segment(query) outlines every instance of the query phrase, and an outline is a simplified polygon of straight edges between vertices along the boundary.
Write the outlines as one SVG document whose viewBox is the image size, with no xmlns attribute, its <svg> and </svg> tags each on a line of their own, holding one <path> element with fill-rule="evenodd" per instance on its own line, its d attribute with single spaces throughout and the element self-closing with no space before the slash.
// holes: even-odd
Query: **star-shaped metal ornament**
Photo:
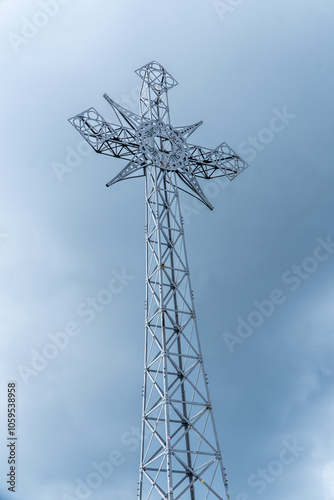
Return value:
<svg viewBox="0 0 334 500">
<path fill-rule="evenodd" d="M 168 100 L 168 90 L 178 84 L 176 80 L 158 63 L 153 61 L 135 71 L 143 81 L 139 97 L 140 109 L 140 115 L 128 110 L 114 101 L 105 93 L 104 97 L 111 106 L 120 124 L 112 124 L 106 121 L 101 114 L 92 107 L 69 119 L 72 124 L 96 152 L 128 161 L 127 165 L 107 184 L 108 187 L 122 180 L 129 178 L 144 176 L 146 166 L 153 165 L 164 170 L 175 171 L 183 182 L 184 190 L 200 200 L 212 210 L 213 207 L 205 195 L 199 183 L 197 178 L 208 179 L 223 177 L 232 180 L 242 172 L 248 165 L 224 142 L 214 149 L 207 148 L 187 143 L 188 139 L 203 122 L 183 127 L 173 127 L 170 123 L 170 118 Z"/>
</svg>

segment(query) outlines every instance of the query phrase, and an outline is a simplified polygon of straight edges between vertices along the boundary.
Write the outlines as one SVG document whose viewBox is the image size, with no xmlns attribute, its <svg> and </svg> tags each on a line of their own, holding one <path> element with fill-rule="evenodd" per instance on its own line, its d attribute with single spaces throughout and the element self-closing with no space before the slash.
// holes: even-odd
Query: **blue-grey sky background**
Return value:
<svg viewBox="0 0 334 500">
<path fill-rule="evenodd" d="M 204 121 L 190 142 L 213 148 L 224 141 L 241 153 L 251 166 L 231 183 L 206 187 L 216 209 L 212 212 L 182 195 L 189 262 L 205 365 L 208 375 L 218 433 L 233 500 L 334 500 L 334 290 L 333 161 L 333 37 L 334 3 L 330 0 L 189 1 L 154 1 L 4 0 L 0 3 L 1 103 L 0 263 L 1 269 L 0 308 L 0 499 L 14 498 L 7 493 L 6 394 L 8 381 L 17 380 L 18 441 L 17 500 L 134 499 L 137 493 L 144 328 L 145 259 L 143 178 L 125 182 L 108 189 L 104 186 L 125 164 L 89 151 L 66 119 L 93 105 L 106 119 L 114 120 L 103 93 L 136 112 L 140 81 L 133 71 L 151 60 L 158 60 L 180 84 L 169 92 L 172 125 L 179 126 Z M 244 340 L 228 346 L 226 333 L 236 336 L 240 319 L 256 318 L 254 301 L 266 301 L 280 289 L 282 302 Z M 32 368 L 33 357 L 53 341 L 49 337 L 72 327 L 74 322 L 78 329 L 65 348 L 49 350 L 55 357 L 22 377 L 23 370 Z M 123 276 L 110 303 L 89 317 L 77 314 L 89 297 L 95 298 L 117 274 Z M 114 455 L 114 469 L 97 488 L 76 491 L 79 481 L 93 480 L 94 464 L 109 460 Z M 295 447 L 295 455 L 283 452 L 288 445 Z M 267 469 L 267 479 L 259 479 L 260 469 Z"/>
</svg>

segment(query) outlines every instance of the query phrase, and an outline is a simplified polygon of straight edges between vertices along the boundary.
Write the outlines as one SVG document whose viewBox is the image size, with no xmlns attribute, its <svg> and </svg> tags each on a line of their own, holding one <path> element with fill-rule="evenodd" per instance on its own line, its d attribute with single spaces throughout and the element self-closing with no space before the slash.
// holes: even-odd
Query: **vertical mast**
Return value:
<svg viewBox="0 0 334 500">
<path fill-rule="evenodd" d="M 185 243 L 184 230 L 180 206 L 176 173 L 161 161 L 162 155 L 156 155 L 152 165 L 146 166 L 146 259 L 147 265 L 146 288 L 145 348 L 141 456 L 139 487 L 139 500 L 161 498 L 172 500 L 181 496 L 192 500 L 201 499 L 205 495 L 223 499 L 223 491 L 215 491 L 213 487 L 219 470 L 221 484 L 224 471 L 212 413 L 212 409 L 199 341 Z M 156 63 L 153 68 L 149 66 L 138 72 L 143 81 L 140 97 L 140 107 L 143 119 L 150 119 L 151 144 L 155 143 L 160 152 L 167 152 L 167 133 L 161 122 L 170 123 L 167 88 L 167 72 Z M 202 488 L 202 492 L 196 492 L 197 483 Z"/>
<path fill-rule="evenodd" d="M 168 100 L 168 90 L 172 88 L 178 84 L 176 80 L 157 62 L 154 61 L 136 70 L 136 73 L 143 81 L 139 96 L 139 103 L 140 113 L 143 120 L 160 120 L 170 125 L 170 120 Z"/>
<path fill-rule="evenodd" d="M 141 454 L 139 500 L 183 497 L 192 500 L 206 498 L 224 498 L 223 492 L 226 481 L 212 412 L 212 408 L 199 340 L 185 244 L 184 231 L 175 172 L 162 171 L 155 168 L 146 168 L 146 175 L 146 315 L 145 348 Z"/>
</svg>

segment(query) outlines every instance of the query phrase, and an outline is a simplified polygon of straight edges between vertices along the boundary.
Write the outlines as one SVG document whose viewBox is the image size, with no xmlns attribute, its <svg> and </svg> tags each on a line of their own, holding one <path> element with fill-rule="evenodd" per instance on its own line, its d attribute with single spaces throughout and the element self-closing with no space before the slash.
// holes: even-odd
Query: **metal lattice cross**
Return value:
<svg viewBox="0 0 334 500">
<path fill-rule="evenodd" d="M 178 83 L 159 63 L 154 61 L 136 70 L 137 75 L 143 80 L 139 98 L 140 115 L 131 112 L 104 95 L 119 121 L 118 125 L 108 123 L 94 108 L 90 108 L 69 120 L 96 152 L 127 160 L 127 164 L 106 186 L 128 178 L 144 176 L 146 180 L 146 299 L 145 352 L 142 421 L 142 436 L 138 500 L 152 500 L 189 498 L 190 500 L 229 499 L 228 485 L 217 436 L 199 339 L 185 243 L 183 223 L 179 198 L 179 189 L 184 190 L 212 208 L 197 179 L 210 179 L 221 176 L 232 180 L 248 166 L 226 143 L 210 149 L 188 143 L 188 138 L 203 122 L 181 128 L 170 125 L 168 91 Z M 177 187 L 180 178 L 182 187 Z"/>
</svg>

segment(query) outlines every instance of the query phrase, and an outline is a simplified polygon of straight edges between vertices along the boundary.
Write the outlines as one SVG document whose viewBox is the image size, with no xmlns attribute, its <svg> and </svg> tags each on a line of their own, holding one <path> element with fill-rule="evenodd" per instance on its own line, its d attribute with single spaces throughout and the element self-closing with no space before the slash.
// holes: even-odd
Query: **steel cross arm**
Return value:
<svg viewBox="0 0 334 500">
<path fill-rule="evenodd" d="M 225 176 L 230 180 L 232 180 L 248 167 L 248 164 L 224 142 L 214 149 L 211 149 L 196 145 L 189 144 L 188 158 L 192 174 L 197 177 L 208 179 Z"/>
<path fill-rule="evenodd" d="M 134 129 L 108 123 L 93 107 L 88 109 L 69 119 L 69 121 L 96 152 L 123 159 L 131 159 L 140 152 Z"/>
</svg>

